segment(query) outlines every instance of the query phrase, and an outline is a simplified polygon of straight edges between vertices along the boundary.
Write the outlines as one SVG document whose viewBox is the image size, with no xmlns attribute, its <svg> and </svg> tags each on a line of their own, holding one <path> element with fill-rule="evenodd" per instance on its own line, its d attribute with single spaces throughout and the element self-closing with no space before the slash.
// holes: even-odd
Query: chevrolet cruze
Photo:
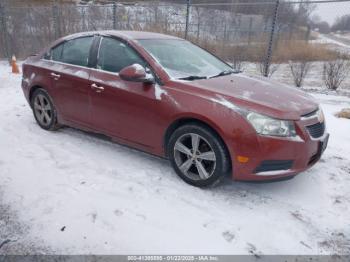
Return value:
<svg viewBox="0 0 350 262">
<path fill-rule="evenodd" d="M 278 180 L 290 178 L 310 167 L 318 161 L 326 147 L 329 136 L 326 131 L 324 117 L 320 107 L 307 93 L 265 79 L 253 78 L 236 72 L 226 63 L 215 56 L 195 45 L 180 38 L 154 33 L 130 31 L 102 31 L 76 34 L 58 40 L 37 55 L 28 58 L 23 65 L 22 90 L 32 109 L 38 125 L 47 130 L 55 130 L 62 126 L 69 126 L 111 137 L 113 141 L 162 157 L 168 158 L 176 172 L 187 183 L 201 187 L 213 184 L 228 174 L 234 179 L 249 181 Z"/>
</svg>

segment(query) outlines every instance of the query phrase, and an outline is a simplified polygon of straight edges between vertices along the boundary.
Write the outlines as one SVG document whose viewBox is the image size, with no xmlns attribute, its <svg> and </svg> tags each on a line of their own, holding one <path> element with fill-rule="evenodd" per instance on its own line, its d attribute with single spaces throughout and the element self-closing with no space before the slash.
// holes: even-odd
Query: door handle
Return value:
<svg viewBox="0 0 350 262">
<path fill-rule="evenodd" d="M 57 74 L 56 74 L 52 72 L 50 75 L 57 80 L 58 79 L 61 77 L 61 75 Z"/>
<path fill-rule="evenodd" d="M 95 90 L 96 92 L 100 92 L 104 91 L 104 87 L 100 86 L 98 86 L 98 85 L 94 83 L 94 84 L 91 85 L 91 88 Z"/>
</svg>

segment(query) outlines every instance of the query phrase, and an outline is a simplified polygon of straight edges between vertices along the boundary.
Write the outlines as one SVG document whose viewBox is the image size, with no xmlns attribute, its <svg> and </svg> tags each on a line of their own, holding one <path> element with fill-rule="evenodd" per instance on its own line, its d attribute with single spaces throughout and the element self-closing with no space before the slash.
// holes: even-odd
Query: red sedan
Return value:
<svg viewBox="0 0 350 262">
<path fill-rule="evenodd" d="M 199 47 L 183 39 L 155 33 L 128 31 L 102 31 L 76 34 L 60 39 L 37 55 L 28 58 L 23 65 L 23 76 L 22 87 L 25 96 L 30 104 L 37 122 L 45 130 L 55 130 L 64 125 L 107 135 L 117 142 L 169 159 L 177 174 L 185 181 L 196 186 L 206 186 L 214 183 L 228 173 L 236 180 L 271 180 L 289 178 L 310 167 L 318 161 L 326 147 L 329 136 L 325 130 L 324 116 L 320 107 L 308 94 L 265 79 L 251 78 L 236 72 L 226 63 Z"/>
</svg>

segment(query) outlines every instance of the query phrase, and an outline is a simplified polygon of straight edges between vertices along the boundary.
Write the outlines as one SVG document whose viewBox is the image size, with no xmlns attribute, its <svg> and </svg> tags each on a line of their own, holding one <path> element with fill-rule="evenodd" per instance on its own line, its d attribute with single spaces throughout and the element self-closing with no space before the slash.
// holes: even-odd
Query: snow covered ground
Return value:
<svg viewBox="0 0 350 262">
<path fill-rule="evenodd" d="M 330 134 L 329 146 L 322 159 L 316 166 L 289 181 L 265 184 L 256 184 L 228 181 L 215 188 L 200 189 L 189 186 L 179 179 L 166 161 L 71 128 L 64 128 L 56 132 L 43 131 L 36 123 L 20 89 L 21 76 L 10 75 L 10 69 L 5 62 L 0 62 L 0 254 L 29 253 L 78 254 L 128 254 L 132 253 L 153 254 L 312 254 L 350 254 L 350 120 L 336 118 L 333 114 L 345 107 L 350 107 L 350 98 L 335 95 L 315 94 L 324 109 Z"/>
<path fill-rule="evenodd" d="M 310 41 L 311 43 L 320 44 L 325 44 L 331 49 L 333 49 L 346 54 L 350 54 L 350 40 L 348 35 L 345 35 L 341 37 L 339 34 L 335 34 L 331 33 L 332 34 L 318 34 L 318 38 Z"/>
<path fill-rule="evenodd" d="M 331 34 L 327 35 L 323 34 L 319 34 L 319 38 L 311 42 L 325 44 L 331 44 L 335 46 L 342 47 L 346 49 L 349 49 L 349 45 L 346 43 L 345 42 L 345 38 L 344 40 L 339 37 L 336 36 Z"/>
</svg>

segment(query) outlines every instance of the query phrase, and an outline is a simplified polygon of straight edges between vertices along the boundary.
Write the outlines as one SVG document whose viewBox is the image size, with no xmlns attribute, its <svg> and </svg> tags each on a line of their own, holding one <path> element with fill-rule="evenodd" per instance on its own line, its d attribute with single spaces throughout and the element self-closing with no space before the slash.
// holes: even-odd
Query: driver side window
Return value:
<svg viewBox="0 0 350 262">
<path fill-rule="evenodd" d="M 103 70 L 115 73 L 119 72 L 124 68 L 133 64 L 139 64 L 145 67 L 145 63 L 143 59 L 131 48 L 122 42 L 112 38 L 108 37 L 103 37 L 100 44 L 100 48 L 98 54 L 97 68 Z"/>
</svg>

